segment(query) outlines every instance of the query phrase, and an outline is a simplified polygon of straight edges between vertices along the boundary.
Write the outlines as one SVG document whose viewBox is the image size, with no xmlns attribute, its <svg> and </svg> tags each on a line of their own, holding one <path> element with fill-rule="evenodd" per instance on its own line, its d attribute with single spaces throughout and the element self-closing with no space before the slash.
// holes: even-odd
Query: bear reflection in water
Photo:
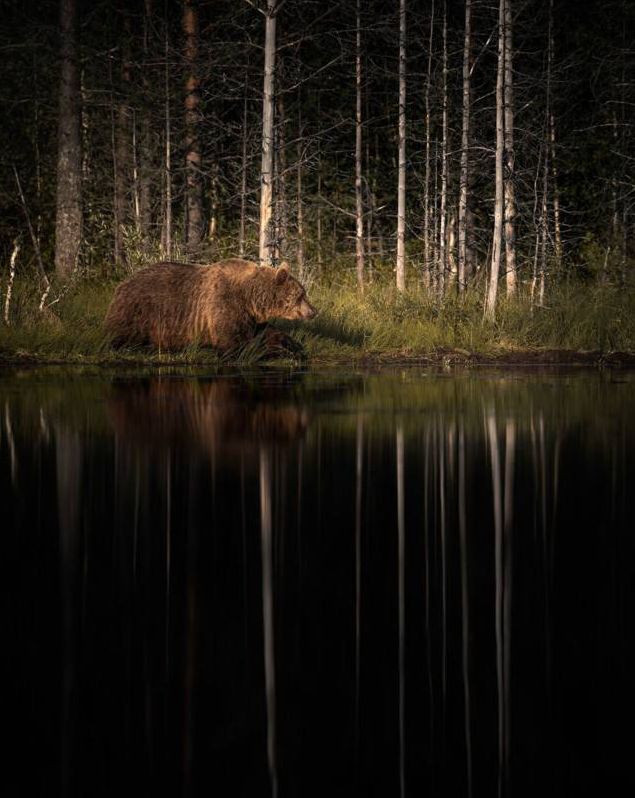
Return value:
<svg viewBox="0 0 635 798">
<path fill-rule="evenodd" d="M 257 391 L 241 378 L 228 377 L 215 379 L 187 380 L 172 378 L 158 378 L 132 385 L 124 383 L 115 384 L 108 402 L 108 414 L 115 432 L 121 440 L 150 450 L 181 449 L 230 461 L 256 455 L 262 446 L 289 444 L 304 437 L 309 423 L 309 413 L 305 406 L 289 403 L 289 382 L 259 385 Z"/>
</svg>

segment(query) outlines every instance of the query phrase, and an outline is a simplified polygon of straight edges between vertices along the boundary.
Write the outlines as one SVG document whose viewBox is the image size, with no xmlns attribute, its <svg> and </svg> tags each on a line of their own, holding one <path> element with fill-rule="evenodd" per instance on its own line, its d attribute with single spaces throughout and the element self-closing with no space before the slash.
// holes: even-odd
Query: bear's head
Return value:
<svg viewBox="0 0 635 798">
<path fill-rule="evenodd" d="M 271 317 L 292 320 L 311 320 L 317 315 L 317 311 L 308 301 L 305 289 L 298 280 L 291 276 L 285 264 L 276 269 L 273 277 L 272 304 L 270 311 Z"/>
</svg>

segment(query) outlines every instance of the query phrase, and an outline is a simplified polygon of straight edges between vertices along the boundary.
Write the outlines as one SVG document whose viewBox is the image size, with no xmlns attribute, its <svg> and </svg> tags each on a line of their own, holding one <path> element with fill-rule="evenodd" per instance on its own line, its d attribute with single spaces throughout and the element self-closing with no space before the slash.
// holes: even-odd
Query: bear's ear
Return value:
<svg viewBox="0 0 635 798">
<path fill-rule="evenodd" d="M 281 285 L 285 283 L 287 279 L 289 274 L 288 268 L 285 263 L 277 269 L 275 280 L 276 285 Z"/>
</svg>

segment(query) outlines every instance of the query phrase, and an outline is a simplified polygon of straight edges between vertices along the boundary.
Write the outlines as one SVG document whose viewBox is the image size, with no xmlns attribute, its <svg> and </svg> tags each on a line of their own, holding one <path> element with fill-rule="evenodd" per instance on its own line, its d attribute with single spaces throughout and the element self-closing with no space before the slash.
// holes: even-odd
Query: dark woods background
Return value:
<svg viewBox="0 0 635 798">
<path fill-rule="evenodd" d="M 3 122 L 0 128 L 0 260 L 7 264 L 16 235 L 22 236 L 22 270 L 35 269 L 38 245 L 47 271 L 56 263 L 55 242 L 62 51 L 59 18 L 78 22 L 65 33 L 78 47 L 69 57 L 76 62 L 80 122 L 76 153 L 80 181 L 70 192 L 79 208 L 81 231 L 79 251 L 57 259 L 58 272 L 111 276 L 163 255 L 208 260 L 231 254 L 258 255 L 264 28 L 263 0 L 215 0 L 211 2 L 112 2 L 1 0 L 0 88 Z M 635 28 L 635 6 L 625 0 L 586 2 L 516 0 L 513 4 L 515 242 L 520 279 L 526 283 L 542 267 L 548 283 L 573 276 L 619 282 L 629 279 L 633 217 L 633 164 L 632 109 L 635 98 L 632 33 Z M 305 273 L 353 274 L 355 265 L 355 110 L 356 0 L 285 0 L 277 12 L 277 57 L 275 79 L 275 257 L 288 259 Z M 426 170 L 426 92 L 430 110 L 428 179 L 430 260 L 439 244 L 443 151 L 447 158 L 446 239 L 449 272 L 455 267 L 461 143 L 465 3 L 457 0 L 407 1 L 407 184 L 406 245 L 409 281 L 427 274 L 423 243 Z M 392 270 L 396 244 L 399 3 L 367 0 L 360 4 L 362 91 L 362 182 L 364 241 L 368 273 Z M 483 283 L 492 248 L 498 5 L 477 0 L 472 4 L 469 170 L 467 209 L 467 286 Z M 447 138 L 443 140 L 443 15 L 447 18 Z M 28 233 L 25 211 L 30 218 L 37 246 Z"/>
</svg>

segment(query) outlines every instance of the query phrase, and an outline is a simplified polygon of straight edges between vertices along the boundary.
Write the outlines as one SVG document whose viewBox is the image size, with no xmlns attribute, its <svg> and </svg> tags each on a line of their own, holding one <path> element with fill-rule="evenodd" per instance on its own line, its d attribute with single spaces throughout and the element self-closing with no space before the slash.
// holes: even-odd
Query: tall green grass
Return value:
<svg viewBox="0 0 635 798">
<path fill-rule="evenodd" d="M 433 354 L 449 350 L 489 354 L 536 348 L 611 351 L 635 351 L 635 291 L 605 285 L 572 283 L 550 290 L 546 307 L 532 307 L 526 298 L 509 301 L 501 296 L 495 323 L 484 323 L 481 295 L 473 291 L 461 298 L 453 294 L 440 303 L 417 286 L 400 295 L 388 281 L 371 283 L 361 295 L 353 284 L 313 281 L 308 294 L 320 313 L 312 323 L 280 324 L 303 346 L 308 357 L 318 360 L 353 360 L 375 355 L 397 357 Z M 37 312 L 38 290 L 29 280 L 16 281 L 8 326 L 0 321 L 0 358 L 6 361 L 15 358 L 46 361 L 116 363 L 125 362 L 219 364 L 219 358 L 207 348 L 193 346 L 180 353 L 158 353 L 144 348 L 112 350 L 103 329 L 103 319 L 116 283 L 79 280 L 44 315 Z M 237 363 L 246 364 L 258 361 L 264 353 L 256 340 L 232 357 Z"/>
</svg>

